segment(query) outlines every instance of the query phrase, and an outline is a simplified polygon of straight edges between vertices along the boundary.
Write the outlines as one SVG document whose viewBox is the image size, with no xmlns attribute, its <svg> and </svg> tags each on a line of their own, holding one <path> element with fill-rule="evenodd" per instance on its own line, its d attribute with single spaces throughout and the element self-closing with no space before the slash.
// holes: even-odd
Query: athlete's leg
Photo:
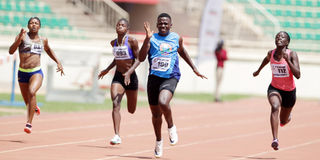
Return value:
<svg viewBox="0 0 320 160">
<path fill-rule="evenodd" d="M 268 96 L 268 99 L 271 106 L 271 112 L 270 119 L 271 127 L 272 131 L 273 139 L 278 139 L 278 133 L 279 117 L 279 111 L 281 104 L 281 97 L 279 93 L 275 92 L 271 92 Z"/>
<path fill-rule="evenodd" d="M 169 129 L 170 128 L 173 126 L 172 112 L 171 111 L 170 102 L 173 96 L 172 92 L 168 90 L 164 89 L 160 91 L 159 98 L 158 103 L 159 101 L 159 106 L 162 112 L 163 113 Z"/>
<path fill-rule="evenodd" d="M 216 84 L 215 97 L 215 101 L 217 102 L 221 101 L 220 89 L 222 77 L 223 75 L 223 68 L 219 67 L 217 67 L 216 72 Z"/>
<path fill-rule="evenodd" d="M 137 99 L 138 94 L 138 90 L 126 90 L 127 102 L 127 106 L 128 112 L 132 114 L 134 113 L 136 109 Z"/>
<path fill-rule="evenodd" d="M 29 81 L 28 93 L 29 95 L 29 103 L 28 108 L 29 112 L 28 123 L 32 124 L 32 122 L 35 111 L 37 104 L 36 97 L 36 93 L 39 89 L 41 87 L 43 78 L 41 74 L 35 74 L 33 75 L 32 75 Z"/>
<path fill-rule="evenodd" d="M 24 82 L 19 82 L 19 85 L 22 96 L 26 106 L 27 107 L 29 103 L 29 93 L 28 95 L 29 84 Z"/>
<path fill-rule="evenodd" d="M 152 121 L 156 138 L 157 141 L 161 141 L 162 140 L 161 136 L 161 132 L 162 118 L 162 113 L 160 109 L 159 105 L 150 105 L 150 107 L 152 114 Z"/>
<path fill-rule="evenodd" d="M 27 110 L 27 121 L 29 118 L 30 113 L 29 106 L 29 85 L 28 83 L 20 82 L 19 81 L 20 90 L 26 106 Z"/>
<path fill-rule="evenodd" d="M 120 125 L 121 118 L 120 111 L 120 106 L 122 98 L 124 94 L 125 90 L 120 83 L 112 83 L 111 88 L 111 96 L 113 104 L 113 109 L 112 114 L 114 129 L 115 134 L 119 135 Z"/>
<path fill-rule="evenodd" d="M 281 107 L 280 116 L 280 124 L 284 125 L 288 123 L 291 119 L 290 115 L 293 108 L 293 107 L 288 108 L 286 107 Z"/>
</svg>

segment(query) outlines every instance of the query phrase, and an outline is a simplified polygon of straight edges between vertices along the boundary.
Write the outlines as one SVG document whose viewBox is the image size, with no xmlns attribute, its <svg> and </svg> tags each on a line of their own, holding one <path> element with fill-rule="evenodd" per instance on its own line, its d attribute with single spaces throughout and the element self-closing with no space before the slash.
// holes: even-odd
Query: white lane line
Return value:
<svg viewBox="0 0 320 160">
<path fill-rule="evenodd" d="M 68 145 L 83 143 L 96 142 L 96 141 L 105 140 L 105 138 L 98 138 L 96 139 L 92 139 L 80 141 L 69 142 L 63 143 L 53 144 L 43 145 L 33 146 L 20 148 L 16 149 L 8 150 L 0 151 L 0 154 L 12 152 L 22 151 L 26 150 L 37 149 L 51 147 L 61 146 Z"/>
<path fill-rule="evenodd" d="M 312 144 L 319 143 L 320 141 L 320 139 L 315 139 L 317 140 L 314 140 L 304 143 L 291 146 L 287 147 L 281 148 L 277 151 L 276 150 L 277 153 L 280 152 L 288 150 L 295 149 L 301 147 L 307 146 Z M 274 152 L 276 151 L 265 151 L 266 152 L 262 152 L 254 154 L 252 154 L 247 156 L 241 157 L 243 158 L 237 158 L 231 160 L 236 160 L 251 159 L 257 156 L 259 156 Z"/>
<path fill-rule="evenodd" d="M 53 116 L 52 118 L 48 117 L 45 118 L 47 119 L 38 119 L 38 117 L 35 117 L 36 120 L 37 118 L 37 123 L 46 122 L 52 122 L 64 120 L 76 120 L 81 119 L 82 121 L 84 117 L 83 116 L 75 115 L 77 114 L 73 115 L 70 115 L 66 114 L 61 116 L 64 116 L 62 117 L 58 117 L 58 118 Z M 24 123 L 25 117 L 23 120 L 17 121 L 0 122 L 0 125 L 17 124 L 19 124 Z M 85 118 L 90 119 L 95 119 L 104 118 L 108 116 L 102 115 L 104 116 L 97 115 L 99 116 L 95 115 L 88 115 L 90 116 L 85 116 Z"/>
<path fill-rule="evenodd" d="M 19 148 L 18 149 L 6 150 L 0 151 L 0 154 L 27 150 L 35 149 L 52 147 L 68 145 L 83 143 L 96 142 L 96 141 L 105 140 L 105 138 L 96 138 L 98 139 L 93 139 L 78 141 L 69 142 L 53 144 L 43 145 L 34 146 Z M 228 137 L 217 138 L 211 139 L 204 141 L 198 141 L 190 143 L 179 145 L 174 147 L 185 147 L 199 144 L 210 143 L 220 141 L 230 140 L 240 138 L 253 136 L 261 134 L 265 134 L 269 132 L 269 130 L 267 131 L 261 131 L 248 134 L 245 134 Z M 201 125 L 203 126 L 193 127 L 187 127 L 179 129 L 181 131 L 192 130 L 196 129 L 197 130 L 200 128 L 205 128 L 214 126 L 216 125 Z M 124 138 L 138 137 L 140 136 L 153 135 L 153 132 L 146 132 L 144 133 L 140 133 L 140 134 L 124 136 Z M 319 123 L 308 123 L 310 124 L 297 125 L 296 127 L 292 127 L 292 129 L 294 129 L 304 127 L 309 127 L 315 125 L 320 125 Z M 145 151 L 141 151 L 130 153 L 125 153 L 125 155 L 132 155 L 140 153 L 148 152 L 151 150 L 143 150 Z M 114 158 L 124 156 L 124 154 L 117 156 L 113 156 Z M 164 149 L 168 149 L 172 147 L 164 147 Z M 108 159 L 111 157 L 107 157 Z"/>
<path fill-rule="evenodd" d="M 0 151 L 0 155 L 2 153 L 14 152 L 19 151 L 32 149 L 39 148 L 53 147 L 58 146 L 74 144 L 83 143 L 94 141 L 96 141 L 96 139 L 91 139 L 93 140 L 78 141 L 62 143 L 45 145 L 36 146 L 30 147 L 26 147 L 18 149 L 8 150 Z M 178 128 L 178 132 L 181 131 L 195 130 L 199 130 L 201 128 L 210 128 L 216 126 L 224 126 L 220 124 L 204 124 L 206 125 L 202 125 L 194 126 L 190 127 Z M 124 138 L 130 138 L 137 137 L 150 136 L 154 134 L 154 132 L 150 131 L 151 132 L 147 132 L 135 134 L 131 134 L 123 137 Z M 245 120 L 244 123 L 246 123 L 249 121 Z M 104 138 L 99 138 L 104 140 L 106 139 Z M 229 124 L 229 122 L 225 123 L 228 124 Z M 98 124 L 97 126 L 99 126 Z"/>
<path fill-rule="evenodd" d="M 65 131 L 75 130 L 91 128 L 95 128 L 111 126 L 114 124 L 108 123 L 109 124 L 102 123 L 104 124 L 90 125 L 78 127 L 72 127 L 60 128 L 47 130 L 39 131 L 33 131 L 32 134 L 50 133 L 54 132 Z M 184 117 L 186 116 L 177 117 L 177 119 L 184 118 L 182 119 L 187 119 L 202 118 L 212 116 L 211 114 L 201 114 L 196 116 L 190 117 Z M 17 133 L 12 133 L 4 134 L 0 134 L 0 137 L 17 136 L 21 135 L 25 135 L 25 133 L 24 132 L 21 132 Z M 135 124 L 141 124 L 143 122 L 148 122 L 144 120 L 142 120 L 138 121 L 137 119 L 136 121 L 132 121 L 128 122 L 122 124 L 123 126 Z"/>
<path fill-rule="evenodd" d="M 258 131 L 260 132 L 256 132 L 247 134 L 238 135 L 229 137 L 216 138 L 202 141 L 197 141 L 189 143 L 179 145 L 172 147 L 165 147 L 162 149 L 167 150 L 171 148 L 180 148 L 187 147 L 195 145 L 210 143 L 222 141 L 225 141 L 237 139 L 254 136 L 262 134 L 266 134 L 270 132 L 268 131 Z M 129 153 L 127 153 L 115 156 L 108 157 L 95 159 L 93 160 L 103 160 L 114 159 L 116 158 L 130 156 L 142 153 L 153 152 L 152 148 L 151 150 L 146 150 Z M 306 127 L 310 125 L 298 125 L 295 127 L 291 129 Z M 199 127 L 190 127 L 188 128 L 184 128 L 181 130 L 188 130 L 192 128 L 196 129 Z M 314 123 L 310 126 L 316 125 L 320 125 L 317 123 Z M 204 125 L 207 127 L 210 125 Z M 320 141 L 320 139 L 318 139 L 317 142 Z M 253 156 L 257 156 L 255 155 L 250 155 Z M 204 128 L 203 126 L 202 128 Z M 281 150 L 283 150 L 282 148 Z M 264 153 L 263 151 L 262 153 Z"/>
</svg>

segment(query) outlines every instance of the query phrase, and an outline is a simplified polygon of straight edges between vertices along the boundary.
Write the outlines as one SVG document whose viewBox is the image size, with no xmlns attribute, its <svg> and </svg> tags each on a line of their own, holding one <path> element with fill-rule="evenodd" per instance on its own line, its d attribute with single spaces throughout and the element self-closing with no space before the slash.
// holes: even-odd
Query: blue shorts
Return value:
<svg viewBox="0 0 320 160">
<path fill-rule="evenodd" d="M 23 69 L 19 68 L 18 73 L 18 82 L 23 83 L 28 83 L 31 77 L 35 74 L 41 74 L 42 77 L 44 77 L 43 73 L 40 67 L 39 70 L 33 71 L 32 72 L 24 71 L 27 69 Z M 27 70 L 29 70 L 28 68 Z"/>
</svg>

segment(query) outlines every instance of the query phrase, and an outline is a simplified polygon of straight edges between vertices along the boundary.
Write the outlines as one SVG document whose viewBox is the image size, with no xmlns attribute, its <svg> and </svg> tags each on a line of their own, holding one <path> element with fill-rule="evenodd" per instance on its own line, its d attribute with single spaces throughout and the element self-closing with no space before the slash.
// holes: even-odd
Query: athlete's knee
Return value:
<svg viewBox="0 0 320 160">
<path fill-rule="evenodd" d="M 121 103 L 118 99 L 114 99 L 112 102 L 113 104 L 113 108 L 120 107 L 120 103 Z"/>
<path fill-rule="evenodd" d="M 152 113 L 152 118 L 157 119 L 161 119 L 162 115 L 162 113 Z"/>
<path fill-rule="evenodd" d="M 158 102 L 159 106 L 163 109 L 165 109 L 169 107 L 169 105 L 167 101 L 167 100 L 162 99 L 160 98 Z"/>
<path fill-rule="evenodd" d="M 29 95 L 31 96 L 35 96 L 36 94 L 36 89 L 30 88 L 29 91 Z"/>
<path fill-rule="evenodd" d="M 278 103 L 271 103 L 271 108 L 272 112 L 278 112 L 280 107 L 280 104 Z"/>
<path fill-rule="evenodd" d="M 134 113 L 136 109 L 136 105 L 128 105 L 128 112 L 132 114 Z"/>
</svg>

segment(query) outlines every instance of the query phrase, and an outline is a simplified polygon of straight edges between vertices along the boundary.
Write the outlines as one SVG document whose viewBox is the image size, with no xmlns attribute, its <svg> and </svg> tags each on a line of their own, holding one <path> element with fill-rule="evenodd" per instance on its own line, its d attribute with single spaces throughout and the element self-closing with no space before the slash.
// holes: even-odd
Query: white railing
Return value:
<svg viewBox="0 0 320 160">
<path fill-rule="evenodd" d="M 124 10 L 116 4 L 111 0 L 77 0 L 80 2 L 87 8 L 90 13 L 94 15 L 97 19 L 108 27 L 115 27 L 118 20 L 122 18 L 127 18 L 125 19 L 129 20 L 129 14 Z"/>
</svg>

